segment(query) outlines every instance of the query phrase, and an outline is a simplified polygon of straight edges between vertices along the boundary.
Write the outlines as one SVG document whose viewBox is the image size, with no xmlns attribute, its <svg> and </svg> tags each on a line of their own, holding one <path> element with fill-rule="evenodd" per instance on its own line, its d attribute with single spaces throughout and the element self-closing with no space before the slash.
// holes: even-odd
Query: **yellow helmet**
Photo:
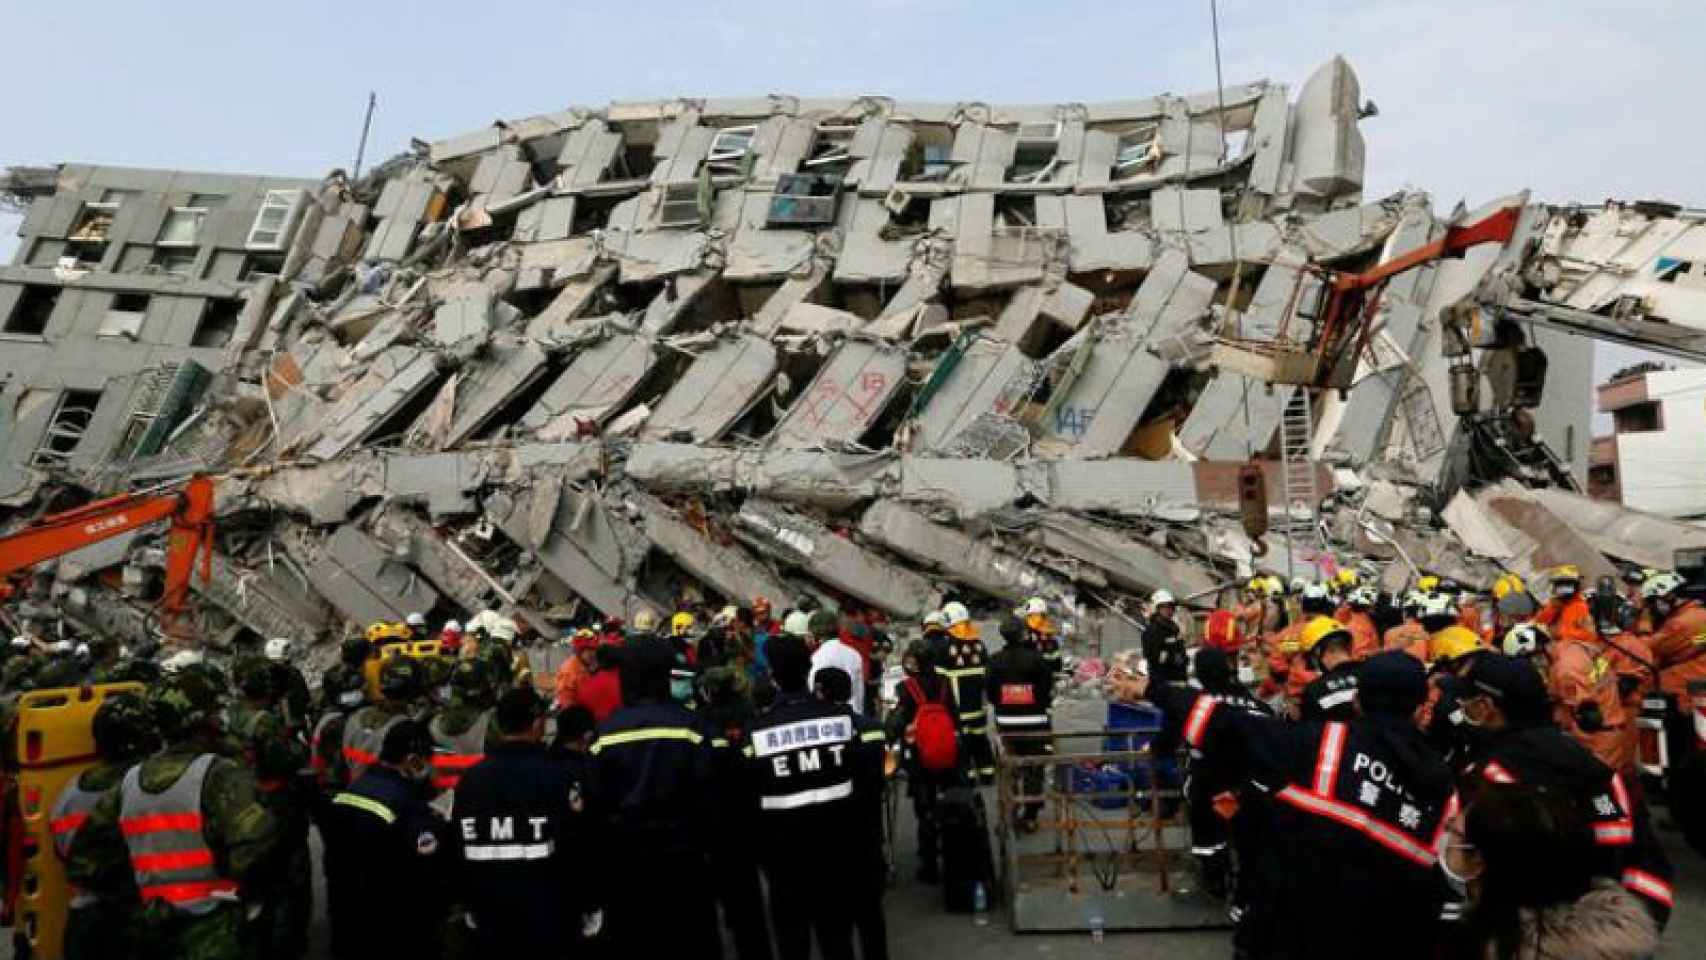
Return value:
<svg viewBox="0 0 1706 960">
<path fill-rule="evenodd" d="M 367 629 L 365 636 L 370 643 L 374 643 L 381 642 L 389 636 L 390 630 L 389 624 L 380 621 L 372 623 Z"/>
<path fill-rule="evenodd" d="M 1492 586 L 1492 594 L 1496 600 L 1502 600 L 1513 594 L 1521 594 L 1526 592 L 1526 587 L 1520 576 L 1513 573 L 1508 573 L 1499 577 Z"/>
<path fill-rule="evenodd" d="M 1298 648 L 1303 652 L 1309 652 L 1330 635 L 1337 633 L 1343 633 L 1347 642 L 1351 640 L 1351 633 L 1335 619 L 1325 616 L 1318 616 L 1309 621 L 1299 635 Z"/>
<path fill-rule="evenodd" d="M 1266 595 L 1268 592 L 1268 578 L 1261 576 L 1257 576 L 1251 578 L 1245 586 L 1246 591 L 1258 595 Z"/>
<path fill-rule="evenodd" d="M 1360 574 L 1353 568 L 1348 568 L 1339 569 L 1334 577 L 1334 583 L 1343 588 L 1352 588 L 1360 585 L 1361 579 Z"/>
<path fill-rule="evenodd" d="M 1578 567 L 1571 564 L 1565 564 L 1554 567 L 1549 573 L 1549 579 L 1554 582 L 1561 581 L 1575 581 L 1579 582 L 1582 578 Z"/>
<path fill-rule="evenodd" d="M 1416 589 L 1421 592 L 1432 592 L 1438 589 L 1440 578 L 1435 575 L 1424 575 L 1417 580 Z"/>
<path fill-rule="evenodd" d="M 670 627 L 671 637 L 678 637 L 685 636 L 693 630 L 696 622 L 694 616 L 687 612 L 678 612 L 671 617 Z"/>
<path fill-rule="evenodd" d="M 1431 635 L 1429 646 L 1431 660 L 1448 660 L 1455 659 L 1481 648 L 1480 638 L 1476 633 L 1460 625 L 1452 625 Z"/>
</svg>

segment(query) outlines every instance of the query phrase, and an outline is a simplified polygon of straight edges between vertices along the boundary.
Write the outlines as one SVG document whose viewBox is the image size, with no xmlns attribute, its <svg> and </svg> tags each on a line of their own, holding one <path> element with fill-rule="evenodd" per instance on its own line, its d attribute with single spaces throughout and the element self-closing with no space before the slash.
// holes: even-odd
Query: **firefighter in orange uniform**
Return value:
<svg viewBox="0 0 1706 960">
<path fill-rule="evenodd" d="M 1426 663 L 1428 659 L 1429 632 L 1419 623 L 1420 613 L 1425 597 L 1421 590 L 1412 590 L 1405 596 L 1402 608 L 1404 619 L 1397 625 L 1387 630 L 1382 639 L 1382 651 L 1401 650 L 1411 655 L 1420 662 Z"/>
<path fill-rule="evenodd" d="M 1633 767 L 1633 739 L 1630 735 L 1631 719 L 1624 709 L 1611 659 L 1598 634 L 1591 611 L 1581 592 L 1581 577 L 1577 567 L 1566 565 L 1550 571 L 1553 595 L 1537 616 L 1535 621 L 1548 628 L 1554 639 L 1549 685 L 1554 703 L 1556 723 L 1614 771 L 1621 772 Z"/>
<path fill-rule="evenodd" d="M 1649 577 L 1641 588 L 1646 607 L 1656 627 L 1650 639 L 1650 649 L 1659 672 L 1658 684 L 1661 691 L 1670 696 L 1686 711 L 1690 703 L 1688 688 L 1689 682 L 1706 680 L 1706 605 L 1682 595 L 1683 578 L 1674 573 L 1662 572 Z"/>
<path fill-rule="evenodd" d="M 1347 593 L 1346 602 L 1339 610 L 1336 619 L 1349 630 L 1353 639 L 1351 653 L 1354 660 L 1363 660 L 1381 651 L 1382 647 L 1380 635 L 1369 612 L 1377 600 L 1375 588 L 1369 586 L 1358 586 Z"/>
</svg>

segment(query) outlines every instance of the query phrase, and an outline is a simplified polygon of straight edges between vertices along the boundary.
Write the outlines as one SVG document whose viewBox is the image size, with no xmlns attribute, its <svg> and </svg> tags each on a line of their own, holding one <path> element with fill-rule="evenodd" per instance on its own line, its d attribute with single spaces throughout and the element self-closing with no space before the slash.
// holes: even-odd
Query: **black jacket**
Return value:
<svg viewBox="0 0 1706 960">
<path fill-rule="evenodd" d="M 1022 732 L 1027 728 L 1043 731 L 1049 729 L 1049 710 L 1052 706 L 1054 674 L 1039 651 L 1034 646 L 1010 644 L 989 658 L 985 678 L 985 689 L 993 707 L 997 728 L 1012 732 Z"/>
<path fill-rule="evenodd" d="M 482 761 L 465 771 L 456 787 L 451 822 L 461 863 L 461 897 L 475 921 L 478 943 L 536 955 L 553 956 L 562 953 L 566 938 L 578 933 L 579 916 L 588 909 L 584 858 L 587 835 L 583 787 L 566 764 L 551 756 L 543 745 L 510 741 L 493 745 Z"/>
<path fill-rule="evenodd" d="M 758 807 L 759 841 L 769 862 L 794 862 L 803 855 L 820 864 L 847 864 L 863 854 L 869 822 L 869 805 L 880 801 L 871 791 L 880 784 L 883 742 L 882 731 L 860 722 L 848 707 L 817 700 L 804 693 L 782 693 L 774 705 L 751 725 L 745 747 Z"/>
<path fill-rule="evenodd" d="M 429 785 L 410 781 L 388 767 L 374 766 L 329 802 L 322 823 L 325 851 L 328 909 L 333 921 L 335 955 L 341 957 L 436 956 L 442 947 L 442 918 L 447 914 L 457 855 L 447 825 L 428 807 Z"/>
<path fill-rule="evenodd" d="M 1405 718 L 1368 715 L 1352 723 L 1286 722 L 1231 708 L 1185 687 L 1156 684 L 1150 694 L 1171 721 L 1181 722 L 1184 742 L 1208 758 L 1222 757 L 1244 778 L 1271 788 L 1273 855 L 1290 870 L 1287 882 L 1271 888 L 1279 902 L 1262 914 L 1268 929 L 1239 931 L 1240 942 L 1264 957 L 1363 957 L 1375 943 L 1383 957 L 1431 957 L 1443 889 L 1437 878 L 1435 850 L 1455 800 L 1449 769 Z"/>
<path fill-rule="evenodd" d="M 712 736 L 694 714 L 676 703 L 651 703 L 626 706 L 601 724 L 590 752 L 588 798 L 600 847 L 619 862 L 599 861 L 614 866 L 632 862 L 639 870 L 649 857 L 704 861 L 709 834 L 716 817 L 715 805 L 706 801 L 716 783 Z"/>
<path fill-rule="evenodd" d="M 1150 675 L 1156 681 L 1174 683 L 1185 681 L 1188 671 L 1188 655 L 1186 645 L 1177 622 L 1170 618 L 1158 616 L 1151 616 L 1143 632 L 1141 644 L 1144 657 L 1147 662 Z"/>
<path fill-rule="evenodd" d="M 1357 684 L 1356 661 L 1346 661 L 1319 675 L 1303 689 L 1300 704 L 1300 719 L 1305 721 L 1328 720 L 1349 721 L 1356 717 L 1355 703 Z"/>
</svg>

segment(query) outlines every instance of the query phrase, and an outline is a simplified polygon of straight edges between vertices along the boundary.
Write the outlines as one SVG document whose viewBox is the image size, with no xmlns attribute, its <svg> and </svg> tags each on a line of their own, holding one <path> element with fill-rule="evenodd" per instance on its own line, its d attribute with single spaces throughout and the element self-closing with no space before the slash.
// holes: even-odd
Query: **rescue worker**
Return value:
<svg viewBox="0 0 1706 960">
<path fill-rule="evenodd" d="M 409 641 L 419 641 L 427 639 L 427 622 L 424 614 L 420 612 L 411 612 L 405 616 L 404 624 L 407 630 Z"/>
<path fill-rule="evenodd" d="M 459 657 L 463 642 L 463 628 L 461 622 L 454 620 L 449 620 L 442 627 L 437 637 L 442 651 L 451 657 Z"/>
<path fill-rule="evenodd" d="M 986 717 L 986 652 L 977 628 L 964 604 L 956 601 L 944 605 L 942 613 L 946 634 L 945 649 L 933 661 L 938 673 L 947 680 L 958 711 L 958 725 L 968 773 L 978 782 L 992 782 L 995 773 L 993 754 L 988 738 L 988 725 Z"/>
<path fill-rule="evenodd" d="M 1658 672 L 1658 685 L 1661 692 L 1673 701 L 1672 709 L 1687 714 L 1693 707 L 1688 688 L 1691 682 L 1706 680 L 1706 605 L 1682 593 L 1686 584 L 1683 578 L 1672 572 L 1660 572 L 1650 577 L 1642 584 L 1642 595 L 1649 615 L 1655 625 L 1650 641 L 1650 647 Z"/>
<path fill-rule="evenodd" d="M 671 668 L 671 695 L 677 702 L 692 709 L 696 706 L 695 686 L 699 673 L 695 632 L 697 624 L 693 614 L 683 611 L 673 615 L 670 622 L 668 642 L 673 655 L 673 664 Z"/>
<path fill-rule="evenodd" d="M 431 783 L 435 791 L 456 790 L 464 772 L 483 760 L 498 739 L 498 731 L 492 723 L 492 709 L 497 697 L 482 661 L 471 660 L 458 662 L 451 674 L 451 701 L 434 715 L 427 725 L 433 739 Z"/>
<path fill-rule="evenodd" d="M 1052 674 L 1059 674 L 1064 670 L 1063 655 L 1059 625 L 1051 615 L 1048 601 L 1041 597 L 1030 597 L 1015 613 L 1022 618 L 1032 643 L 1041 655 L 1045 665 Z"/>
<path fill-rule="evenodd" d="M 1528 592 L 1522 578 L 1512 572 L 1498 577 L 1492 587 L 1493 605 L 1493 619 L 1492 632 L 1487 636 L 1489 640 L 1502 637 L 1513 627 L 1532 618 L 1537 612 L 1539 607 Z"/>
<path fill-rule="evenodd" d="M 424 723 L 409 718 L 389 727 L 378 751 L 377 762 L 331 800 L 323 826 L 327 881 L 327 908 L 334 960 L 363 960 L 391 956 L 430 960 L 442 955 L 446 929 L 432 920 L 447 915 L 456 862 L 449 828 L 429 805 L 432 741 Z"/>
<path fill-rule="evenodd" d="M 74 886 L 105 897 L 133 885 L 140 900 L 129 955 L 149 960 L 238 960 L 254 956 L 258 937 L 267 935 L 247 922 L 244 902 L 259 899 L 251 884 L 263 878 L 281 834 L 275 816 L 257 800 L 253 775 L 238 762 L 220 756 L 220 686 L 214 671 L 188 668 L 152 690 L 147 701 L 166 745 L 162 752 L 129 769 L 118 788 L 102 796 L 70 844 L 66 876 Z"/>
<path fill-rule="evenodd" d="M 1662 923 L 1673 906 L 1672 869 L 1651 828 L 1645 805 L 1631 794 L 1622 775 L 1606 767 L 1576 741 L 1562 733 L 1552 721 L 1547 691 L 1539 674 L 1519 660 L 1495 652 L 1477 656 L 1466 671 L 1462 707 L 1468 723 L 1480 732 L 1466 781 L 1472 784 L 1525 784 L 1558 791 L 1574 799 L 1592 824 L 1598 854 L 1596 872 L 1636 893 Z"/>
<path fill-rule="evenodd" d="M 128 770 L 147 756 L 158 746 L 158 735 L 144 700 L 134 693 L 120 693 L 107 697 L 93 714 L 91 726 L 98 761 L 65 784 L 54 802 L 48 822 L 55 850 L 63 862 L 69 860 L 74 837 L 104 795 L 116 791 Z M 118 891 L 104 894 L 71 887 L 62 952 L 63 960 L 120 960 L 131 952 L 125 936 L 130 916 L 138 903 L 134 884 L 124 883 Z"/>
<path fill-rule="evenodd" d="M 521 675 L 523 668 L 517 665 L 525 663 L 525 656 L 516 649 L 516 642 L 519 631 L 514 619 L 499 615 L 493 615 L 486 621 L 486 635 L 480 644 L 477 656 L 486 664 L 488 677 L 494 688 L 500 691 L 527 681 Z"/>
<path fill-rule="evenodd" d="M 1045 756 L 1053 752 L 1050 738 L 1054 675 L 1043 659 L 1024 622 L 1010 615 L 999 626 L 1005 646 L 988 660 L 987 687 L 994 714 L 997 735 L 1001 736 L 1004 750 L 1017 757 Z M 1017 825 L 1023 832 L 1035 832 L 1042 803 L 1044 768 L 1040 766 L 1023 766 L 1016 786 L 1025 799 L 1018 807 Z"/>
<path fill-rule="evenodd" d="M 1350 626 L 1328 617 L 1316 617 L 1305 625 L 1299 640 L 1299 648 L 1309 669 L 1316 675 L 1302 691 L 1299 702 L 1299 718 L 1304 721 L 1331 720 L 1348 721 L 1354 718 L 1357 681 L 1355 660 L 1352 653 L 1356 639 Z"/>
<path fill-rule="evenodd" d="M 1360 585 L 1349 590 L 1344 603 L 1336 613 L 1336 617 L 1351 633 L 1353 640 L 1350 651 L 1352 659 L 1362 661 L 1382 649 L 1381 638 L 1371 614 L 1378 598 L 1378 593 L 1373 587 Z"/>
<path fill-rule="evenodd" d="M 921 883 L 934 884 L 940 880 L 940 827 L 938 803 L 941 793 L 959 781 L 960 771 L 956 766 L 937 771 L 924 768 L 912 732 L 923 704 L 939 704 L 951 722 L 957 726 L 959 718 L 951 683 L 937 672 L 929 642 L 921 638 L 911 643 L 902 655 L 903 682 L 896 687 L 896 706 L 885 718 L 885 731 L 889 742 L 899 746 L 916 825 L 918 860 L 916 879 Z"/>
<path fill-rule="evenodd" d="M 1576 567 L 1565 565 L 1551 571 L 1553 595 L 1534 620 L 1547 628 L 1553 639 L 1549 684 L 1559 727 L 1587 747 L 1606 766 L 1633 778 L 1635 740 L 1632 719 L 1625 711 L 1610 657 L 1600 638 L 1590 607 L 1581 593 L 1581 576 Z"/>
<path fill-rule="evenodd" d="M 1472 731 L 1458 702 L 1464 688 L 1460 673 L 1473 656 L 1485 651 L 1478 635 L 1456 621 L 1431 635 L 1427 698 L 1418 714 L 1417 723 L 1437 751 L 1455 766 L 1459 764 L 1466 751 L 1472 747 Z"/>
<path fill-rule="evenodd" d="M 1158 589 L 1150 597 L 1150 612 L 1145 625 L 1141 641 L 1144 658 L 1147 663 L 1151 676 L 1166 682 L 1183 682 L 1188 674 L 1189 659 L 1186 643 L 1176 617 L 1177 605 L 1171 593 L 1164 589 Z"/>
<path fill-rule="evenodd" d="M 1657 689 L 1658 670 L 1649 640 L 1625 629 L 1635 621 L 1634 607 L 1608 576 L 1590 597 L 1589 606 L 1593 613 L 1598 634 L 1617 678 L 1618 693 L 1626 715 L 1632 719 L 1639 717 L 1647 694 Z M 1628 732 L 1632 739 L 1638 734 L 1632 722 Z M 1632 749 L 1638 749 L 1638 744 L 1632 744 Z"/>
<path fill-rule="evenodd" d="M 930 649 L 932 662 L 945 662 L 951 638 L 947 634 L 945 617 L 940 610 L 926 612 L 921 619 L 921 638 Z"/>
<path fill-rule="evenodd" d="M 814 939 L 823 960 L 852 960 L 852 906 L 860 898 L 856 870 L 868 853 L 868 805 L 880 802 L 860 785 L 870 783 L 873 766 L 880 784 L 883 733 L 861 728 L 851 708 L 812 698 L 807 686 L 813 663 L 803 641 L 787 634 L 772 641 L 768 657 L 780 695 L 769 711 L 753 722 L 748 744 L 751 760 L 748 773 L 757 787 L 762 859 L 769 882 L 772 921 L 780 960 L 809 960 Z"/>
<path fill-rule="evenodd" d="M 806 646 L 810 652 L 811 674 L 833 666 L 847 672 L 854 684 L 851 705 L 854 712 L 863 715 L 866 708 L 864 695 L 865 660 L 856 649 L 845 641 L 837 616 L 832 611 L 820 610 L 813 613 L 808 620 Z"/>
<path fill-rule="evenodd" d="M 561 710 L 579 703 L 579 688 L 584 681 L 597 671 L 597 651 L 599 644 L 597 634 L 589 628 L 576 629 L 570 639 L 572 654 L 559 669 L 555 681 L 554 709 Z"/>
<path fill-rule="evenodd" d="M 602 723 L 622 706 L 622 692 L 619 668 L 623 647 L 613 643 L 601 641 L 595 652 L 596 669 L 578 685 L 576 696 L 580 706 L 585 706 L 592 714 L 596 723 Z"/>
<path fill-rule="evenodd" d="M 240 660 L 233 671 L 240 698 L 227 709 L 225 731 L 241 748 L 244 761 L 255 777 L 255 786 L 260 802 L 272 812 L 279 826 L 279 868 L 274 887 L 264 892 L 258 921 L 264 931 L 264 956 L 289 960 L 306 953 L 308 926 L 312 911 L 312 867 L 308 843 L 309 797 L 297 777 L 309 764 L 309 751 L 301 734 L 289 725 L 280 678 L 269 661 L 258 656 Z"/>
<path fill-rule="evenodd" d="M 1305 627 L 1317 617 L 1331 617 L 1336 609 L 1326 585 L 1318 583 L 1304 583 L 1299 593 L 1299 615 L 1286 627 L 1268 638 L 1268 663 L 1270 685 L 1275 688 L 1268 693 L 1283 695 L 1283 702 L 1288 715 L 1295 715 L 1304 690 L 1317 674 L 1307 666 L 1300 638 Z"/>
<path fill-rule="evenodd" d="M 359 672 L 352 669 L 340 670 L 334 667 L 326 673 L 320 693 L 322 702 L 321 713 L 312 730 L 309 741 L 310 767 L 317 789 L 316 807 L 329 800 L 349 782 L 348 772 L 342 751 L 344 731 L 348 716 L 367 704 L 363 680 Z"/>
<path fill-rule="evenodd" d="M 886 773 L 886 751 L 882 729 L 876 722 L 855 714 L 854 721 L 860 740 L 863 759 L 857 766 L 854 796 L 862 798 L 858 805 L 863 821 L 861 848 L 865 851 L 864 863 L 852 867 L 851 885 L 854 891 L 850 908 L 850 917 L 861 960 L 888 960 L 887 925 L 883 901 L 888 878 L 882 798 Z M 820 701 L 848 708 L 852 692 L 852 680 L 846 672 L 835 666 L 814 672 L 812 693 Z"/>
<path fill-rule="evenodd" d="M 604 926 L 612 956 L 691 958 L 720 958 L 721 945 L 713 904 L 702 894 L 709 884 L 707 861 L 715 806 L 705 801 L 715 788 L 713 746 L 693 713 L 671 699 L 669 673 L 675 659 L 668 645 L 653 641 L 631 641 L 624 647 L 620 671 L 623 707 L 601 724 L 591 751 L 587 796 L 597 848 L 588 862 L 603 864 Z M 659 923 L 658 904 L 668 904 L 668 923 Z"/>
<path fill-rule="evenodd" d="M 710 733 L 715 763 L 714 779 L 721 787 L 715 798 L 718 827 L 711 836 L 710 860 L 712 875 L 718 878 L 713 891 L 732 935 L 736 956 L 746 960 L 769 960 L 773 956 L 761 877 L 759 851 L 751 839 L 759 835 L 758 804 L 745 773 L 747 732 L 755 716 L 750 679 L 738 666 L 732 664 L 707 670 L 701 683 L 702 721 Z"/>
<path fill-rule="evenodd" d="M 1133 680 L 1132 693 L 1150 698 L 1179 729 L 1186 744 L 1208 758 L 1224 756 L 1240 775 L 1272 789 L 1272 830 L 1263 840 L 1287 871 L 1286 881 L 1268 888 L 1269 903 L 1240 917 L 1235 945 L 1244 955 L 1266 957 L 1359 957 L 1374 951 L 1384 958 L 1432 957 L 1442 892 L 1435 870 L 1435 851 L 1449 816 L 1453 795 L 1449 768 L 1423 742 L 1410 717 L 1425 693 L 1424 670 L 1413 658 L 1389 651 L 1368 659 L 1359 670 L 1357 720 L 1289 723 L 1253 715 L 1181 686 Z M 1322 904 L 1332 904 L 1330 914 L 1321 915 Z"/>
<path fill-rule="evenodd" d="M 398 656 L 386 661 L 380 675 L 380 701 L 352 712 L 345 722 L 342 739 L 342 753 L 347 783 L 352 783 L 374 762 L 388 727 L 416 715 L 426 694 L 424 672 L 412 658 Z"/>
<path fill-rule="evenodd" d="M 1426 595 L 1419 590 L 1413 590 L 1406 594 L 1401 608 L 1403 619 L 1399 624 L 1387 630 L 1382 637 L 1382 651 L 1387 652 L 1399 650 L 1409 653 L 1420 662 L 1427 662 L 1429 633 L 1420 623 L 1420 614 Z"/>
<path fill-rule="evenodd" d="M 649 608 L 644 608 L 635 614 L 631 627 L 626 633 L 625 641 L 630 643 L 642 640 L 655 638 L 658 621 L 657 614 Z"/>
<path fill-rule="evenodd" d="M 476 951 L 483 957 L 536 957 L 551 960 L 578 956 L 582 935 L 596 931 L 602 919 L 590 901 L 589 871 L 575 862 L 584 851 L 586 803 L 583 786 L 565 765 L 550 758 L 543 741 L 547 704 L 532 688 L 518 686 L 503 693 L 493 713 L 500 738 L 481 761 L 462 774 L 450 818 L 460 857 L 460 900 L 466 905 Z"/>
<path fill-rule="evenodd" d="M 1243 588 L 1241 602 L 1235 606 L 1232 612 L 1238 623 L 1240 635 L 1248 637 L 1258 637 L 1269 631 L 1270 611 L 1267 594 L 1268 582 L 1267 577 L 1257 576 L 1250 579 Z"/>
<path fill-rule="evenodd" d="M 365 689 L 365 677 L 364 670 L 369 654 L 369 644 L 365 637 L 352 636 L 343 640 L 340 646 L 339 661 L 322 672 L 320 685 L 322 710 L 327 706 L 326 691 L 335 688 L 341 690 L 345 688 L 346 683 L 332 680 L 333 674 L 344 673 L 355 675 L 359 685 Z"/>
<path fill-rule="evenodd" d="M 296 653 L 295 644 L 287 637 L 277 637 L 268 640 L 262 650 L 273 677 L 273 686 L 279 693 L 279 706 L 288 729 L 305 737 L 312 722 L 313 705 L 311 692 L 301 670 L 293 663 Z"/>
<path fill-rule="evenodd" d="M 1512 627 L 1504 636 L 1500 649 L 1507 656 L 1523 659 L 1536 669 L 1544 681 L 1550 674 L 1550 636 L 1542 625 L 1531 623 L 1523 623 Z"/>
</svg>

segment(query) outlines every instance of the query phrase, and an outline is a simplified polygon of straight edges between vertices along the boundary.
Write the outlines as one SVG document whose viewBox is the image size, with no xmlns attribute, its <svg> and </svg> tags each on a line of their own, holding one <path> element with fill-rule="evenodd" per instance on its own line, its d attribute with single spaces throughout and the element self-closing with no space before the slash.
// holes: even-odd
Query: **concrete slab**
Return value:
<svg viewBox="0 0 1706 960">
<path fill-rule="evenodd" d="M 920 512 L 891 501 L 879 500 L 866 510 L 858 524 L 861 535 L 928 569 L 937 576 L 969 586 L 991 596 L 1017 603 L 1034 596 L 1062 597 L 1070 591 L 1067 585 L 1025 561 L 995 548 L 987 540 L 974 538 L 954 528 L 935 523 Z"/>
<path fill-rule="evenodd" d="M 718 341 L 711 349 L 699 355 L 657 404 L 640 435 L 647 439 L 672 439 L 703 443 L 719 439 L 766 389 L 777 369 L 777 350 L 769 341 L 759 336 L 749 334 Z"/>
<path fill-rule="evenodd" d="M 908 357 L 906 350 L 878 342 L 847 340 L 830 355 L 804 392 L 793 402 L 770 436 L 770 445 L 785 448 L 809 448 L 858 439 L 879 418 L 905 379 Z"/>
<path fill-rule="evenodd" d="M 409 613 L 429 611 L 441 596 L 423 577 L 402 563 L 385 547 L 352 525 L 344 525 L 337 528 L 320 546 L 319 552 L 308 565 L 305 574 L 318 593 L 347 619 L 363 625 L 377 621 L 402 621 Z"/>
<path fill-rule="evenodd" d="M 913 621 L 940 603 L 940 597 L 928 580 L 861 547 L 849 539 L 812 520 L 776 504 L 749 498 L 735 516 L 736 535 L 750 546 L 800 570 L 893 616 Z"/>
</svg>

